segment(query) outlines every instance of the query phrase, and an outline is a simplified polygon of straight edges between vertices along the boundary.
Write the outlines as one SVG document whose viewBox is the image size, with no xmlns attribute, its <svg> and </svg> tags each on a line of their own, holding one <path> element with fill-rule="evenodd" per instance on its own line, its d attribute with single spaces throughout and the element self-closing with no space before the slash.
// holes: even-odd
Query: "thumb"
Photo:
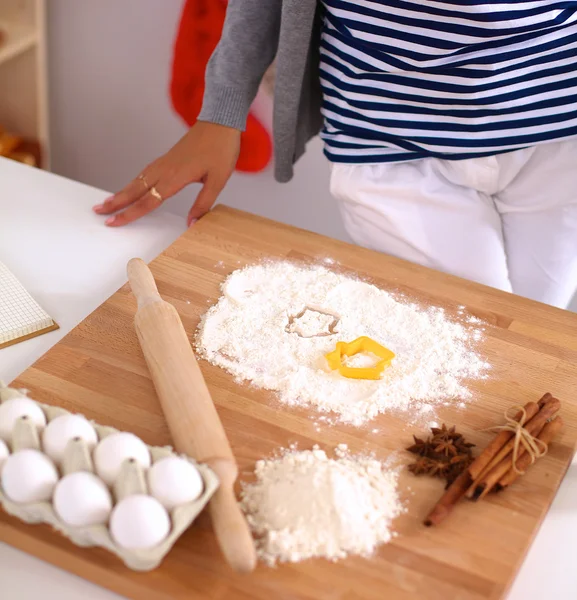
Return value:
<svg viewBox="0 0 577 600">
<path fill-rule="evenodd" d="M 207 179 L 199 193 L 192 207 L 189 212 L 187 220 L 187 224 L 189 227 L 200 218 L 206 214 L 210 210 L 217 200 L 220 193 L 225 185 L 217 183 L 213 180 Z"/>
</svg>

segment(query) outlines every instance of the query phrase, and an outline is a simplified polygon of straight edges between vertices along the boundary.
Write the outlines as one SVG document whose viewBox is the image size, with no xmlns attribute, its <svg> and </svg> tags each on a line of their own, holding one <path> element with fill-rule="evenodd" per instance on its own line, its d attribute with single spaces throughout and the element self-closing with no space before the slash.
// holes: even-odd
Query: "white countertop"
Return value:
<svg viewBox="0 0 577 600">
<path fill-rule="evenodd" d="M 0 351 L 0 378 L 8 382 L 16 377 L 97 307 L 126 281 L 125 264 L 135 255 L 149 262 L 184 231 L 183 219 L 166 211 L 152 215 L 127 228 L 109 230 L 90 209 L 106 196 L 105 192 L 0 158 L 0 258 L 60 325 L 60 330 Z M 509 596 L 509 600 L 575 600 L 577 596 L 577 461 L 575 459 L 523 565 Z M 43 597 L 64 600 L 119 600 L 118 596 L 0 543 L 0 599 L 5 600 L 38 600 L 38 588 L 43 589 Z"/>
</svg>

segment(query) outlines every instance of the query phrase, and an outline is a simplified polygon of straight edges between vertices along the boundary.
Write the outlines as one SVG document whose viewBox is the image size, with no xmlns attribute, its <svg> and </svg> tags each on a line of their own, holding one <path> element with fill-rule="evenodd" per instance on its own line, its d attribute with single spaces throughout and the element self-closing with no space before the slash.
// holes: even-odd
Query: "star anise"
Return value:
<svg viewBox="0 0 577 600">
<path fill-rule="evenodd" d="M 456 427 L 454 426 L 449 429 L 444 423 L 441 428 L 432 428 L 431 431 L 434 437 L 434 440 L 447 440 L 455 441 L 462 438 L 462 435 L 456 432 Z"/>
<path fill-rule="evenodd" d="M 452 440 L 440 440 L 437 446 L 435 446 L 434 451 L 439 454 L 442 454 L 446 456 L 455 456 L 457 453 L 457 449 Z"/>
<path fill-rule="evenodd" d="M 432 436 L 425 439 L 414 436 L 414 444 L 407 448 L 408 451 L 418 456 L 415 462 L 408 467 L 411 472 L 416 475 L 426 475 L 446 480 L 449 486 L 473 461 L 471 448 L 475 446 L 466 441 L 462 434 L 458 433 L 453 425 L 450 429 L 444 424 L 439 428 L 431 428 Z"/>
<path fill-rule="evenodd" d="M 414 444 L 407 448 L 408 451 L 414 454 L 421 456 L 427 456 L 431 449 L 431 444 L 430 439 L 424 440 L 417 437 L 413 435 L 414 440 Z"/>
<path fill-rule="evenodd" d="M 445 478 L 448 474 L 450 470 L 450 464 L 445 461 L 441 460 L 433 460 L 429 471 L 427 474 L 431 476 L 437 476 L 435 477 Z"/>
<path fill-rule="evenodd" d="M 434 461 L 429 458 L 425 457 L 421 457 L 407 467 L 414 475 L 428 475 L 430 472 Z"/>
<path fill-rule="evenodd" d="M 471 452 L 471 448 L 475 447 L 475 444 L 469 443 L 464 440 L 464 438 L 462 438 L 454 442 L 456 447 L 459 452 L 466 452 L 470 454 Z"/>
<path fill-rule="evenodd" d="M 470 462 L 473 458 L 465 454 L 459 454 L 450 458 L 449 463 L 451 465 L 461 465 L 459 464 Z"/>
</svg>

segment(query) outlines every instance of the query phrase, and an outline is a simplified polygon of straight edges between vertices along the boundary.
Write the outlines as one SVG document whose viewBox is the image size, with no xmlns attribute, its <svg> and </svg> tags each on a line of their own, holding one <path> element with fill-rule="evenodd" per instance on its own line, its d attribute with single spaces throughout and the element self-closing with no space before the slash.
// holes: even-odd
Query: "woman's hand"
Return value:
<svg viewBox="0 0 577 600">
<path fill-rule="evenodd" d="M 233 172 L 239 155 L 241 131 L 208 122 L 197 122 L 182 139 L 165 154 L 147 166 L 140 175 L 119 192 L 105 200 L 103 204 L 95 206 L 93 210 L 98 214 L 106 215 L 117 213 L 106 220 L 105 224 L 109 226 L 120 226 L 128 224 L 158 208 L 164 201 L 178 192 L 187 185 L 194 182 L 201 183 L 202 187 L 189 213 L 187 222 L 189 226 L 210 210 Z"/>
</svg>

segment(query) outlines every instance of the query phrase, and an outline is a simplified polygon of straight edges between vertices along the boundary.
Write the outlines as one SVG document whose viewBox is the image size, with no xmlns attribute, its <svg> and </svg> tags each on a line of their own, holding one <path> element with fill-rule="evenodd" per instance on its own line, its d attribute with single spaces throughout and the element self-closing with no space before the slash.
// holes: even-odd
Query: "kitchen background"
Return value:
<svg viewBox="0 0 577 600">
<path fill-rule="evenodd" d="M 50 0 L 46 3 L 48 32 L 47 55 L 51 167 L 54 172 L 111 192 L 120 189 L 148 163 L 170 147 L 187 129 L 172 107 L 169 94 L 169 84 L 173 47 L 182 5 L 182 0 L 100 0 L 96 2 L 72 0 Z M 322 154 L 320 142 L 315 140 L 297 166 L 295 178 L 288 184 L 276 184 L 271 169 L 256 175 L 235 174 L 221 197 L 221 201 L 231 206 L 343 240 L 348 239 L 328 190 L 329 166 Z M 186 216 L 196 192 L 193 185 L 168 202 L 161 209 Z M 271 114 L 270 100 L 265 94 L 260 94 L 255 105 L 257 116 L 270 128 Z M 571 308 L 577 311 L 577 297 Z"/>
</svg>

